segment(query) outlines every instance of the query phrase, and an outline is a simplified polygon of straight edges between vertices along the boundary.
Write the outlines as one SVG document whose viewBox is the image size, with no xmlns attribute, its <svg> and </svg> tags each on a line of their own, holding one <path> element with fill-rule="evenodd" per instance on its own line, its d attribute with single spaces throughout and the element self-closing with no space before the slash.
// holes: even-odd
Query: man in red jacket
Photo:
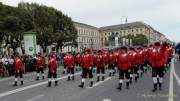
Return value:
<svg viewBox="0 0 180 101">
<path fill-rule="evenodd" d="M 118 89 L 121 90 L 122 89 L 122 85 L 125 78 L 126 80 L 126 86 L 127 90 L 129 87 L 129 83 L 130 75 L 129 71 L 130 59 L 129 54 L 127 52 L 127 48 L 125 47 L 121 47 L 121 51 L 120 49 L 119 54 L 117 59 L 118 63 L 119 75 L 119 85 Z"/>
<path fill-rule="evenodd" d="M 93 73 L 95 73 L 97 69 L 98 56 L 96 50 L 93 55 Z"/>
<path fill-rule="evenodd" d="M 87 75 L 89 75 L 90 81 L 90 87 L 94 86 L 93 85 L 93 75 L 92 70 L 93 62 L 93 58 L 91 54 L 90 55 L 90 50 L 86 50 L 83 56 L 82 57 L 82 69 L 83 67 L 82 74 L 82 80 L 80 85 L 78 86 L 82 88 L 84 87 L 85 80 L 87 77 Z"/>
<path fill-rule="evenodd" d="M 161 85 L 162 87 L 164 73 L 162 72 L 164 71 L 165 59 L 164 52 L 163 52 L 161 44 L 158 42 L 156 42 L 154 47 L 150 53 L 150 56 L 152 68 L 152 73 L 154 89 L 152 90 L 153 92 L 157 91 L 157 85 L 159 85 L 159 90 L 161 90 Z"/>
<path fill-rule="evenodd" d="M 115 73 L 115 66 L 116 58 L 115 54 L 113 50 L 111 50 L 109 54 L 109 76 L 113 75 L 114 77 Z"/>
<path fill-rule="evenodd" d="M 57 68 L 58 66 L 57 61 L 55 55 L 52 55 L 50 60 L 49 63 L 49 68 L 48 79 L 49 77 L 48 83 L 48 87 L 51 87 L 52 78 L 52 76 L 55 82 L 55 86 L 59 85 L 58 84 L 57 77 Z"/>
<path fill-rule="evenodd" d="M 37 76 L 36 80 L 39 80 L 40 74 L 41 72 L 42 76 L 42 79 L 44 79 L 44 64 L 45 66 L 43 58 L 40 53 L 39 53 L 36 59 L 36 66 L 37 72 Z"/>
<path fill-rule="evenodd" d="M 21 85 L 23 85 L 23 75 L 24 65 L 22 61 L 22 60 L 19 55 L 16 55 L 15 60 L 15 77 L 14 86 L 17 86 L 18 79 L 18 75 L 20 77 L 21 81 Z"/>
<path fill-rule="evenodd" d="M 129 54 L 130 58 L 130 83 L 132 83 L 133 77 L 135 74 L 135 82 L 137 82 L 138 76 L 137 78 L 138 74 L 137 63 L 138 56 L 137 58 L 137 53 L 133 47 L 131 47 L 130 50 Z M 133 76 L 133 74 L 134 74 L 134 75 Z"/>
<path fill-rule="evenodd" d="M 98 52 L 97 65 L 97 82 L 101 81 L 100 80 L 100 77 L 102 73 L 102 81 L 104 81 L 105 77 L 105 57 L 103 57 L 102 52 L 100 49 Z"/>
<path fill-rule="evenodd" d="M 71 79 L 71 76 L 73 81 L 74 79 L 74 68 L 75 62 L 74 58 L 71 54 L 71 52 L 68 52 L 64 58 L 64 62 L 62 62 L 66 65 L 68 76 L 67 82 L 68 81 L 72 80 Z"/>
<path fill-rule="evenodd" d="M 81 69 L 80 67 L 81 67 L 82 56 L 81 55 L 79 51 L 75 57 L 75 62 L 77 70 L 77 71 Z"/>
</svg>

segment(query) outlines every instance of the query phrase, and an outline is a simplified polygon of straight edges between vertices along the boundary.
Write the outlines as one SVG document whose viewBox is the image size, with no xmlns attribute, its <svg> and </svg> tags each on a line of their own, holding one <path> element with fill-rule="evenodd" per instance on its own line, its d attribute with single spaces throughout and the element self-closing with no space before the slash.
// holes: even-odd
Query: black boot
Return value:
<svg viewBox="0 0 180 101">
<path fill-rule="evenodd" d="M 162 83 L 159 83 L 159 90 L 162 90 Z"/>
<path fill-rule="evenodd" d="M 102 76 L 102 81 L 106 80 L 105 79 L 105 76 Z"/>
<path fill-rule="evenodd" d="M 15 81 L 13 86 L 17 86 L 17 81 Z"/>
<path fill-rule="evenodd" d="M 90 82 L 90 87 L 93 87 L 93 81 Z"/>
<path fill-rule="evenodd" d="M 156 92 L 157 90 L 157 84 L 154 84 L 154 90 L 153 88 L 152 92 Z"/>
<path fill-rule="evenodd" d="M 119 83 L 119 85 L 117 89 L 122 90 L 122 83 Z"/>
<path fill-rule="evenodd" d="M 84 82 L 80 82 L 82 83 L 78 86 L 82 88 L 84 87 Z"/>
<path fill-rule="evenodd" d="M 58 81 L 55 81 L 55 86 L 59 85 L 58 84 Z"/>
<path fill-rule="evenodd" d="M 135 82 L 137 83 L 138 79 L 137 75 L 135 78 Z"/>
<path fill-rule="evenodd" d="M 46 77 L 42 76 L 42 80 L 43 79 Z"/>
<path fill-rule="evenodd" d="M 70 81 L 70 77 L 69 75 L 67 81 Z"/>
<path fill-rule="evenodd" d="M 23 81 L 21 81 L 21 85 L 23 85 Z"/>
<path fill-rule="evenodd" d="M 129 82 L 126 82 L 126 89 L 129 89 Z"/>
<path fill-rule="evenodd" d="M 132 84 L 132 77 L 130 77 L 130 82 L 128 83 Z"/>
<path fill-rule="evenodd" d="M 101 81 L 100 80 L 100 76 L 97 76 L 97 82 Z"/>
<path fill-rule="evenodd" d="M 39 80 L 39 76 L 35 79 L 38 80 Z"/>
<path fill-rule="evenodd" d="M 51 81 L 48 82 L 48 87 L 51 87 Z"/>
<path fill-rule="evenodd" d="M 115 76 L 115 70 L 113 73 L 113 76 Z"/>
<path fill-rule="evenodd" d="M 112 73 L 110 72 L 109 72 L 109 76 L 110 78 Z"/>
</svg>

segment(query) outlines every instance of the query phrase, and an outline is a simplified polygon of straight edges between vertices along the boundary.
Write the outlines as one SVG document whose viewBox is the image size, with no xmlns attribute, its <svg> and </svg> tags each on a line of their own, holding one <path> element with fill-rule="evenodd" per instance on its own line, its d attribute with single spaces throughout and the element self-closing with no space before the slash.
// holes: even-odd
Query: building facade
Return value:
<svg viewBox="0 0 180 101">
<path fill-rule="evenodd" d="M 153 43 L 154 42 L 159 41 L 159 39 L 161 35 L 161 34 L 149 25 L 143 22 L 134 22 L 130 23 L 117 25 L 107 26 L 99 28 L 99 29 L 101 36 L 101 42 L 103 43 L 101 43 L 104 48 L 107 41 L 108 41 L 110 36 L 114 33 L 120 37 L 120 38 L 128 35 L 132 35 L 137 36 L 135 35 L 141 34 L 146 36 L 149 42 L 149 43 Z"/>
<path fill-rule="evenodd" d="M 85 48 L 101 49 L 101 39 L 100 41 L 101 35 L 100 36 L 99 32 L 98 28 L 97 28 L 93 26 L 81 23 L 75 22 L 74 24 L 76 29 L 77 29 L 78 34 L 78 38 L 77 39 L 78 45 L 77 50 L 80 51 L 84 49 Z"/>
</svg>

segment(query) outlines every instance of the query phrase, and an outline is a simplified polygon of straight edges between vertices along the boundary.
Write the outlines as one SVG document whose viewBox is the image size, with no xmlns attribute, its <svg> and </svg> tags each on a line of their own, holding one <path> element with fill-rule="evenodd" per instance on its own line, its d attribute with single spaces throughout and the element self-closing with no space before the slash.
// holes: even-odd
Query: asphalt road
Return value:
<svg viewBox="0 0 180 101">
<path fill-rule="evenodd" d="M 66 81 L 67 77 L 66 75 L 62 75 L 62 70 L 59 70 L 58 76 L 59 78 L 59 85 L 55 87 L 54 85 L 51 87 L 47 87 L 47 79 L 38 81 L 35 81 L 35 73 L 29 74 L 24 78 L 25 82 L 23 86 L 19 86 L 15 87 L 12 86 L 13 78 L 0 79 L 0 101 L 180 101 L 180 78 L 179 80 L 180 74 L 180 61 L 174 61 L 176 62 L 172 62 L 172 65 L 170 69 L 165 75 L 165 77 L 162 91 L 158 91 L 154 93 L 151 91 L 153 86 L 152 85 L 151 71 L 149 71 L 141 77 L 137 83 L 135 83 L 131 84 L 129 90 L 125 89 L 125 85 L 123 85 L 123 87 L 122 91 L 117 90 L 118 84 L 118 75 L 111 77 L 106 76 L 106 80 L 102 82 L 102 81 L 98 83 L 96 81 L 93 88 L 88 87 L 89 83 L 88 79 L 86 82 L 85 88 L 79 88 L 78 85 L 79 85 L 81 81 L 80 72 L 76 72 L 76 74 L 75 81 Z"/>
</svg>

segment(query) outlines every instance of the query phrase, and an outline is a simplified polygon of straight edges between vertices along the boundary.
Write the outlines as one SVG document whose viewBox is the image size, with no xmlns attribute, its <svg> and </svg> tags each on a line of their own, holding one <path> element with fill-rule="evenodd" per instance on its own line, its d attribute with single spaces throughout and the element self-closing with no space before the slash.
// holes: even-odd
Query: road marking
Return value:
<svg viewBox="0 0 180 101">
<path fill-rule="evenodd" d="M 101 101 L 113 101 L 110 99 L 104 99 Z"/>
<path fill-rule="evenodd" d="M 173 101 L 174 100 L 173 97 L 174 99 L 173 94 L 173 78 L 174 64 L 174 59 L 172 59 L 170 73 L 170 77 L 169 90 L 169 97 L 168 101 Z"/>
<path fill-rule="evenodd" d="M 5 96 L 6 96 L 19 92 L 29 89 L 37 87 L 41 85 L 47 84 L 48 82 L 49 81 L 46 81 L 42 82 L 35 84 L 24 87 L 13 90 L 2 93 L 0 93 L 0 98 L 4 97 Z M 61 80 L 66 78 L 69 76 L 62 76 L 64 77 L 57 78 L 57 80 Z M 82 73 L 80 72 L 79 72 L 74 75 L 78 75 Z"/>
<path fill-rule="evenodd" d="M 180 87 L 180 79 L 177 74 L 175 70 L 175 67 L 173 72 L 174 76 L 176 79 Z M 174 65 L 173 64 L 173 66 L 174 66 Z"/>
<path fill-rule="evenodd" d="M 32 101 L 36 100 L 45 96 L 46 95 L 40 94 L 42 95 L 39 95 L 25 101 Z"/>
<path fill-rule="evenodd" d="M 113 77 L 109 77 L 104 80 L 105 81 L 100 81 L 94 84 L 93 87 L 85 87 L 88 88 L 92 88 L 97 86 L 111 79 Z"/>
</svg>

